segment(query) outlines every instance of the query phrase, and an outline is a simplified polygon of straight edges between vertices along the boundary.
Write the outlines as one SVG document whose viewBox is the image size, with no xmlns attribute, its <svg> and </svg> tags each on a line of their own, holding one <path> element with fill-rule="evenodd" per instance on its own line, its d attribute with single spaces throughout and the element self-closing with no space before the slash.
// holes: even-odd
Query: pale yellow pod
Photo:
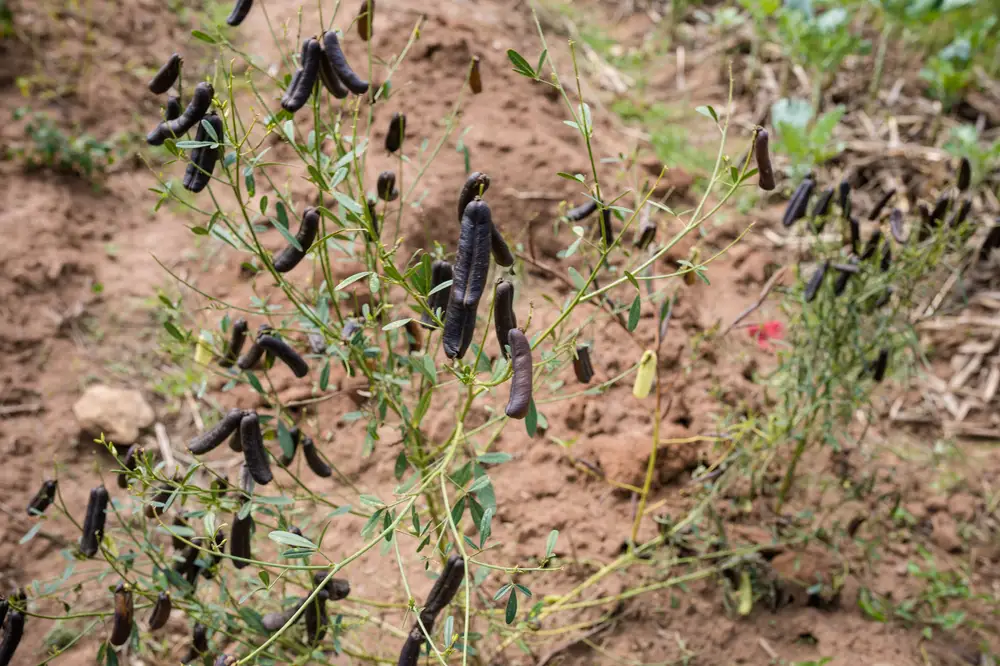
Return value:
<svg viewBox="0 0 1000 666">
<path fill-rule="evenodd" d="M 197 342 L 195 347 L 194 360 L 197 365 L 208 365 L 212 360 L 212 351 L 210 345 L 210 333 L 206 331 L 202 331 Z"/>
<path fill-rule="evenodd" d="M 649 395 L 655 379 L 657 360 L 656 353 L 651 350 L 646 350 L 643 355 L 639 363 L 633 388 L 633 396 L 639 399 L 644 399 Z"/>
</svg>

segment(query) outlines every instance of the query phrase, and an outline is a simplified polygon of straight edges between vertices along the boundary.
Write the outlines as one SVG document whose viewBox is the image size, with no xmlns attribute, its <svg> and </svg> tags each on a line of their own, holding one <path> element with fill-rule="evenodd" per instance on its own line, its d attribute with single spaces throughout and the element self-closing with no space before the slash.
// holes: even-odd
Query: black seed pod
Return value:
<svg viewBox="0 0 1000 666">
<path fill-rule="evenodd" d="M 214 578 L 214 572 L 218 567 L 222 559 L 222 555 L 226 539 L 225 531 L 219 527 L 214 536 L 213 541 L 215 550 L 212 554 L 212 558 L 208 567 L 200 570 L 203 577 L 210 579 Z"/>
<path fill-rule="evenodd" d="M 172 608 L 172 602 L 169 592 L 160 592 L 149 619 L 149 630 L 154 631 L 163 627 L 169 618 Z"/>
<path fill-rule="evenodd" d="M 258 337 L 256 343 L 260 347 L 285 363 L 292 371 L 297 378 L 305 377 L 308 373 L 308 365 L 301 355 L 292 348 L 288 343 L 281 339 L 268 334 L 265 334 Z"/>
<path fill-rule="evenodd" d="M 980 261 L 984 261 L 988 259 L 993 250 L 1000 247 L 1000 220 L 998 220 L 990 229 L 984 242 L 980 249 L 979 256 Z"/>
<path fill-rule="evenodd" d="M 838 187 L 838 200 L 842 213 L 843 218 L 847 220 L 850 216 L 851 210 L 851 200 L 850 196 L 851 190 L 850 183 L 846 180 L 842 180 Z"/>
<path fill-rule="evenodd" d="M 813 301 L 821 286 L 830 264 L 829 260 L 819 266 L 811 277 L 804 291 L 804 300 L 808 303 Z"/>
<path fill-rule="evenodd" d="M 648 216 L 641 220 L 638 230 L 638 235 L 634 243 L 635 246 L 641 249 L 646 249 L 655 238 L 657 230 L 657 225 Z"/>
<path fill-rule="evenodd" d="M 323 478 L 329 478 L 332 474 L 332 470 L 319 454 L 312 439 L 304 435 L 302 443 L 303 454 L 309 467 L 314 474 Z"/>
<path fill-rule="evenodd" d="M 306 638 L 308 643 L 312 645 L 318 644 L 325 636 L 329 621 L 326 609 L 326 604 L 329 597 L 328 593 L 324 590 L 320 590 L 311 601 L 308 602 L 304 613 L 306 628 Z"/>
<path fill-rule="evenodd" d="M 322 56 L 319 60 L 319 78 L 324 87 L 337 99 L 343 99 L 347 97 L 349 93 L 348 89 L 343 84 L 333 69 L 329 58 L 325 55 L 325 49 Z"/>
<path fill-rule="evenodd" d="M 104 485 L 91 489 L 83 527 L 83 534 L 80 541 L 80 550 L 87 557 L 93 557 L 99 550 L 104 531 L 106 518 L 106 509 L 110 498 Z"/>
<path fill-rule="evenodd" d="M 971 165 L 967 157 L 963 156 L 960 161 L 956 182 L 958 190 L 962 192 L 966 191 L 969 187 L 971 182 Z"/>
<path fill-rule="evenodd" d="M 942 195 L 937 201 L 930 215 L 930 220 L 935 226 L 939 226 L 951 203 L 950 198 L 946 195 Z"/>
<path fill-rule="evenodd" d="M 500 266 L 508 268 L 514 264 L 514 256 L 499 230 L 494 224 L 491 228 L 491 252 L 495 262 Z"/>
<path fill-rule="evenodd" d="M 376 189 L 379 197 L 383 200 L 389 202 L 393 201 L 398 198 L 399 192 L 395 186 L 396 178 L 394 171 L 382 171 L 378 176 Z"/>
<path fill-rule="evenodd" d="M 273 478 L 266 450 L 264 446 L 258 416 L 255 412 L 247 412 L 240 422 L 240 428 L 244 459 L 249 471 L 255 482 L 261 485 L 267 485 Z"/>
<path fill-rule="evenodd" d="M 769 153 L 769 136 L 767 131 L 763 127 L 758 127 L 755 143 L 755 158 L 758 166 L 759 186 L 762 190 L 769 191 L 773 190 L 775 187 L 774 175 Z"/>
<path fill-rule="evenodd" d="M 329 600 L 334 601 L 338 601 L 346 598 L 349 596 L 351 588 L 349 581 L 339 578 L 331 578 L 324 587 L 324 591 L 329 595 Z M 327 573 L 321 571 L 313 574 L 313 583 L 315 587 L 320 586 L 326 577 Z"/>
<path fill-rule="evenodd" d="M 425 613 L 434 618 L 451 602 L 464 580 L 465 563 L 462 557 L 453 553 L 448 559 L 440 575 L 428 596 L 421 619 Z"/>
<path fill-rule="evenodd" d="M 143 453 L 142 447 L 137 443 L 129 447 L 122 462 L 124 470 L 133 471 L 137 468 L 138 462 Z M 117 482 L 120 489 L 125 489 L 128 487 L 129 476 L 122 472 L 118 474 Z"/>
<path fill-rule="evenodd" d="M 588 217 L 596 211 L 598 206 L 595 200 L 589 200 L 589 201 L 577 207 L 571 209 L 566 212 L 565 217 L 568 221 L 580 221 Z"/>
<path fill-rule="evenodd" d="M 207 631 L 203 624 L 197 623 L 193 626 L 192 643 L 187 655 L 181 662 L 185 664 L 190 664 L 191 662 L 200 661 L 200 657 L 208 651 Z"/>
<path fill-rule="evenodd" d="M 21 612 L 16 610 L 12 610 L 6 620 L 4 635 L 3 640 L 0 644 L 0 666 L 9 666 L 12 662 L 13 657 L 23 635 L 25 620 L 25 615 Z"/>
<path fill-rule="evenodd" d="M 817 232 L 821 232 L 827 220 L 823 219 L 828 213 L 834 194 L 834 188 L 826 188 L 820 195 L 816 203 L 812 212 L 812 217 L 817 221 L 816 228 Z"/>
<path fill-rule="evenodd" d="M 257 366 L 264 355 L 264 349 L 257 344 L 256 339 L 247 351 L 238 358 L 236 364 L 239 369 L 244 370 L 249 370 Z M 264 324 L 259 327 L 257 335 L 259 337 L 273 329 L 268 325 Z"/>
<path fill-rule="evenodd" d="M 892 188 L 885 193 L 875 204 L 869 214 L 868 219 L 872 221 L 877 219 L 884 208 L 896 193 L 896 189 Z"/>
<path fill-rule="evenodd" d="M 849 240 L 852 253 L 857 254 L 858 252 L 858 246 L 860 242 L 860 225 L 856 217 L 851 217 L 848 222 L 849 232 Z"/>
<path fill-rule="evenodd" d="M 398 659 L 397 666 L 417 666 L 424 641 L 424 635 L 419 625 L 415 625 L 411 630 L 407 637 Z"/>
<path fill-rule="evenodd" d="M 188 446 L 190 452 L 196 455 L 201 455 L 216 449 L 232 433 L 237 429 L 244 414 L 244 410 L 233 408 L 216 425 L 191 440 Z"/>
<path fill-rule="evenodd" d="M 404 328 L 408 345 L 408 349 L 411 354 L 419 352 L 423 344 L 423 334 L 420 326 L 416 321 L 411 319 L 406 323 Z"/>
<path fill-rule="evenodd" d="M 204 126 L 206 120 L 213 129 L 220 145 L 216 148 L 206 147 L 195 148 L 191 153 L 191 162 L 188 164 L 183 182 L 183 186 L 191 192 L 200 193 L 209 183 L 222 150 L 222 142 L 224 134 L 223 122 L 216 113 L 209 113 L 199 125 L 195 141 L 214 141 Z"/>
<path fill-rule="evenodd" d="M 605 246 L 611 245 L 614 240 L 615 234 L 613 222 L 613 212 L 609 207 L 601 211 L 601 236 Z"/>
<path fill-rule="evenodd" d="M 251 534 L 254 527 L 254 521 L 249 513 L 245 518 L 240 519 L 238 513 L 234 518 L 230 534 L 230 553 L 232 557 L 242 559 L 233 559 L 234 565 L 237 569 L 242 569 L 250 564 L 244 560 L 252 559 L 251 550 Z"/>
<path fill-rule="evenodd" d="M 806 178 L 800 183 L 789 202 L 783 217 L 782 222 L 785 227 L 790 227 L 798 220 L 805 216 L 808 206 L 809 200 L 815 186 L 815 182 L 810 178 Z"/>
<path fill-rule="evenodd" d="M 475 94 L 479 94 L 483 91 L 480 67 L 480 56 L 473 56 L 469 77 L 469 83 L 471 91 Z"/>
<path fill-rule="evenodd" d="M 848 281 L 853 274 L 857 272 L 857 268 L 856 265 L 858 262 L 856 255 L 850 258 L 850 264 L 847 266 L 837 265 L 835 266 L 840 273 L 837 278 L 834 285 L 834 295 L 839 296 L 845 291 Z M 851 270 L 846 269 L 851 268 Z"/>
<path fill-rule="evenodd" d="M 320 215 L 316 208 L 309 207 L 303 213 L 302 222 L 295 237 L 302 249 L 295 248 L 291 243 L 274 258 L 274 266 L 276 271 L 282 273 L 289 272 L 298 265 L 308 252 L 314 242 L 319 229 Z"/>
<path fill-rule="evenodd" d="M 954 228 L 960 226 L 966 219 L 971 209 L 971 200 L 963 200 L 959 208 L 950 219 L 948 223 L 949 227 Z"/>
<path fill-rule="evenodd" d="M 304 106 L 312 94 L 319 74 L 319 61 L 322 56 L 320 44 L 317 40 L 310 38 L 303 45 L 302 53 L 303 57 L 300 70 L 293 78 L 281 101 L 282 108 L 293 114 Z"/>
<path fill-rule="evenodd" d="M 443 260 L 435 260 L 432 265 L 431 280 L 431 290 L 448 281 L 453 279 L 453 271 L 450 263 Z M 444 288 L 428 296 L 427 301 L 427 307 L 432 311 L 441 310 L 443 318 L 444 313 L 447 309 L 450 297 L 450 289 Z M 430 315 L 426 311 L 422 316 L 421 320 L 425 328 L 430 328 L 432 320 Z"/>
<path fill-rule="evenodd" d="M 225 654 L 222 654 L 217 657 L 213 663 L 213 666 L 235 666 L 238 660 L 233 656 Z"/>
<path fill-rule="evenodd" d="M 199 551 L 195 546 L 190 545 L 185 547 L 179 558 L 175 552 L 174 571 L 183 576 L 191 583 L 197 574 L 196 560 L 197 560 Z"/>
<path fill-rule="evenodd" d="M 399 150 L 405 138 L 406 122 L 406 116 L 396 111 L 391 118 L 385 141 L 385 147 L 388 152 L 393 153 Z"/>
<path fill-rule="evenodd" d="M 154 130 L 147 135 L 147 143 L 156 146 L 162 145 L 166 139 L 179 137 L 198 124 L 208 111 L 214 96 L 214 88 L 208 82 L 201 82 L 196 85 L 192 98 L 182 114 L 174 120 L 161 122 Z"/>
<path fill-rule="evenodd" d="M 285 625 L 299 609 L 306 598 L 302 598 L 292 606 L 283 612 L 274 612 L 265 614 L 260 621 L 266 630 L 273 633 Z"/>
<path fill-rule="evenodd" d="M 471 341 L 470 331 L 474 330 L 476 311 L 484 289 L 490 263 L 492 219 L 488 205 L 480 199 L 470 203 L 466 208 L 463 216 L 457 254 L 453 274 L 453 280 L 443 336 L 445 352 L 448 358 L 462 358 Z"/>
<path fill-rule="evenodd" d="M 182 111 L 181 101 L 179 97 L 175 96 L 172 96 L 168 98 L 164 113 L 164 118 L 166 121 L 170 121 L 174 120 L 180 116 Z"/>
<path fill-rule="evenodd" d="M 586 384 L 590 382 L 594 375 L 590 354 L 590 349 L 589 345 L 580 345 L 576 347 L 576 354 L 573 364 L 576 377 L 579 382 Z"/>
<path fill-rule="evenodd" d="M 510 331 L 517 326 L 516 314 L 513 307 L 514 285 L 510 282 L 501 278 L 496 281 L 494 300 L 494 309 L 495 331 L 504 358 L 510 358 L 506 345 Z"/>
<path fill-rule="evenodd" d="M 0 598 L 0 629 L 3 629 L 5 619 L 7 615 L 9 608 L 9 601 L 5 598 Z"/>
<path fill-rule="evenodd" d="M 185 548 L 186 544 L 179 535 L 172 535 L 172 546 L 176 551 Z M 173 526 L 178 527 L 187 528 L 189 523 L 181 516 L 176 516 L 173 521 Z"/>
<path fill-rule="evenodd" d="M 373 23 L 375 7 L 376 3 L 375 0 L 362 0 L 357 16 L 357 31 L 359 36 L 362 40 L 367 42 L 371 37 L 373 33 Z"/>
<path fill-rule="evenodd" d="M 285 455 L 283 452 L 279 460 L 281 465 L 287 467 L 291 465 L 295 457 L 301 437 L 301 430 L 296 426 L 289 431 L 290 438 L 292 443 L 292 451 L 290 455 Z"/>
<path fill-rule="evenodd" d="M 874 309 L 879 309 L 885 306 L 890 302 L 893 291 L 892 287 L 886 287 L 881 293 L 874 305 Z"/>
<path fill-rule="evenodd" d="M 242 442 L 240 434 L 239 428 L 236 428 L 228 440 L 228 444 L 229 448 L 235 452 L 242 452 Z"/>
<path fill-rule="evenodd" d="M 253 0 L 236 0 L 236 1 L 230 14 L 225 21 L 230 26 L 235 27 L 240 25 L 249 13 L 253 5 Z"/>
<path fill-rule="evenodd" d="M 532 395 L 533 369 L 530 343 L 524 333 L 517 329 L 512 329 L 509 334 L 508 341 L 511 348 L 513 374 L 509 399 L 505 412 L 508 417 L 521 420 L 527 416 L 530 407 Z"/>
<path fill-rule="evenodd" d="M 883 245 L 880 263 L 880 272 L 887 272 L 891 265 L 891 249 L 888 243 Z"/>
<path fill-rule="evenodd" d="M 889 357 L 889 349 L 881 349 L 873 367 L 873 377 L 875 382 L 878 383 L 883 380 L 887 369 Z"/>
<path fill-rule="evenodd" d="M 876 229 L 869 238 L 861 255 L 861 260 L 865 261 L 874 256 L 877 251 L 882 239 L 882 234 L 880 230 Z"/>
<path fill-rule="evenodd" d="M 179 76 L 183 60 L 179 53 L 173 53 L 168 60 L 158 71 L 150 81 L 148 85 L 150 92 L 157 94 L 161 94 L 167 92 L 174 84 Z"/>
<path fill-rule="evenodd" d="M 323 49 L 333 71 L 348 90 L 357 95 L 361 95 L 367 92 L 369 88 L 368 82 L 360 78 L 349 65 L 339 43 L 339 39 L 334 31 L 328 31 L 323 36 Z"/>
<path fill-rule="evenodd" d="M 905 243 L 908 239 L 908 234 L 905 233 L 903 227 L 903 215 L 901 210 L 897 208 L 893 208 L 890 213 L 889 220 L 890 231 L 894 239 L 899 243 Z"/>
<path fill-rule="evenodd" d="M 42 484 L 36 494 L 28 505 L 27 510 L 28 515 L 42 515 L 54 500 L 57 488 L 57 480 L 45 480 Z"/>
<path fill-rule="evenodd" d="M 245 342 L 248 329 L 247 321 L 241 317 L 233 322 L 230 334 L 230 339 L 226 347 L 225 352 L 219 363 L 221 367 L 228 368 L 234 365 L 241 352 Z"/>
<path fill-rule="evenodd" d="M 173 486 L 168 482 L 164 482 L 158 485 L 158 490 L 152 501 L 145 506 L 145 515 L 151 519 L 157 517 L 166 507 L 164 506 L 173 493 Z"/>
<path fill-rule="evenodd" d="M 247 496 L 252 496 L 255 487 L 255 483 L 252 475 L 249 470 L 249 469 L 245 462 L 240 466 L 239 481 L 239 486 L 241 491 Z"/>
<path fill-rule="evenodd" d="M 478 197 L 483 197 L 490 186 L 491 181 L 488 174 L 476 171 L 469 174 L 461 190 L 458 205 L 458 220 L 461 222 L 465 209 L 469 203 Z"/>
<path fill-rule="evenodd" d="M 126 642 L 132 630 L 134 608 L 132 591 L 121 581 L 116 588 L 114 595 L 114 609 L 112 630 L 109 639 L 110 645 L 121 646 Z"/>
</svg>

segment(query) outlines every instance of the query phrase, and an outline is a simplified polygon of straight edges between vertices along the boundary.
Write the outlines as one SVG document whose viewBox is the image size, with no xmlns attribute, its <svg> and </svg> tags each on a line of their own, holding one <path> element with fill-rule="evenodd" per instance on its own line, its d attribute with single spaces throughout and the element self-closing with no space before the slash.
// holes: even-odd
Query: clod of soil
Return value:
<svg viewBox="0 0 1000 666">
<path fill-rule="evenodd" d="M 106 439 L 118 445 L 130 445 L 137 440 L 141 431 L 153 425 L 155 412 L 138 390 L 117 388 L 100 384 L 89 386 L 73 406 L 73 411 L 83 433 L 96 437 L 103 433 Z"/>
</svg>

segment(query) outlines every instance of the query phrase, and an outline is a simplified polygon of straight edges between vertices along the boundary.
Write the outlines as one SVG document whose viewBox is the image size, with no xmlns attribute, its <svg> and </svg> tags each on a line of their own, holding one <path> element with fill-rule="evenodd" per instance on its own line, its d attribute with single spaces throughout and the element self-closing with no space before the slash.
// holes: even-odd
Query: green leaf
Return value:
<svg viewBox="0 0 1000 666">
<path fill-rule="evenodd" d="M 336 190 L 331 193 L 331 196 L 342 206 L 359 217 L 362 217 L 363 213 L 362 207 L 355 201 L 341 192 Z"/>
<path fill-rule="evenodd" d="M 330 362 L 328 358 L 322 369 L 319 381 L 319 385 L 321 390 L 326 391 L 328 387 L 329 383 L 330 371 Z"/>
<path fill-rule="evenodd" d="M 548 536 L 546 546 L 546 551 L 545 558 L 547 559 L 552 557 L 559 533 L 559 530 L 552 530 Z"/>
<path fill-rule="evenodd" d="M 512 624 L 516 618 L 518 604 L 516 595 L 512 590 L 508 598 L 505 614 L 505 620 L 508 625 Z"/>
<path fill-rule="evenodd" d="M 206 236 L 209 234 L 209 230 L 204 227 L 200 226 L 195 226 L 190 229 L 194 235 Z"/>
<path fill-rule="evenodd" d="M 193 30 L 191 34 L 195 38 L 208 44 L 212 45 L 216 44 L 216 39 L 204 32 L 199 30 Z"/>
<path fill-rule="evenodd" d="M 273 225 L 290 245 L 299 251 L 303 251 L 303 247 L 296 237 L 291 233 L 287 227 L 287 219 L 286 222 L 286 226 L 276 221 Z M 282 210 L 281 204 L 278 204 L 278 211 Z"/>
<path fill-rule="evenodd" d="M 409 317 L 407 318 L 393 321 L 386 325 L 382 327 L 382 331 L 389 331 L 397 329 L 407 325 L 413 319 Z"/>
<path fill-rule="evenodd" d="M 507 54 L 509 59 L 514 67 L 514 71 L 527 77 L 532 78 L 537 78 L 534 71 L 530 65 L 519 53 L 512 49 L 508 49 Z"/>
<path fill-rule="evenodd" d="M 211 122 L 206 118 L 201 119 L 201 126 L 205 131 L 207 135 L 211 138 L 212 142 L 216 144 L 221 143 L 221 138 L 217 134 Z"/>
<path fill-rule="evenodd" d="M 368 494 L 362 494 L 359 498 L 362 503 L 368 506 L 376 507 L 377 508 L 386 506 L 385 504 L 381 499 L 376 496 Z"/>
<path fill-rule="evenodd" d="M 557 175 L 565 179 L 580 183 L 585 185 L 585 177 L 581 174 L 570 174 L 566 172 L 558 172 Z"/>
<path fill-rule="evenodd" d="M 627 324 L 627 328 L 630 332 L 634 331 L 639 321 L 641 314 L 641 294 L 637 294 L 634 299 L 631 305 Z"/>
<path fill-rule="evenodd" d="M 270 585 L 270 577 L 267 571 L 261 569 L 258 573 L 258 577 L 261 581 L 265 588 Z"/>
<path fill-rule="evenodd" d="M 476 479 L 468 489 L 466 492 L 469 494 L 473 494 L 484 488 L 490 484 L 490 480 L 489 477 L 484 475 Z"/>
<path fill-rule="evenodd" d="M 176 339 L 181 342 L 186 342 L 187 338 L 171 321 L 167 320 L 168 321 L 164 321 L 163 326 L 170 335 Z"/>
<path fill-rule="evenodd" d="M 706 106 L 700 106 L 695 109 L 699 114 L 703 115 L 712 119 L 717 123 L 719 122 L 719 118 L 713 106 L 708 105 Z"/>
<path fill-rule="evenodd" d="M 407 469 L 408 463 L 405 451 L 400 451 L 395 462 L 394 469 L 394 475 L 397 481 L 400 480 Z"/>
<path fill-rule="evenodd" d="M 624 270 L 624 275 L 634 287 L 638 290 L 640 289 L 639 283 L 633 274 L 629 270 Z"/>
<path fill-rule="evenodd" d="M 576 289 L 580 290 L 586 285 L 586 281 L 583 277 L 574 267 L 570 266 L 567 270 L 571 281 Z"/>
<path fill-rule="evenodd" d="M 538 63 L 535 69 L 536 74 L 541 74 L 542 68 L 546 60 L 547 56 L 547 49 L 543 49 L 539 58 Z"/>
<path fill-rule="evenodd" d="M 247 371 L 247 380 L 258 394 L 267 395 L 263 388 L 259 380 L 254 373 Z"/>
<path fill-rule="evenodd" d="M 384 510 L 383 509 L 379 509 L 374 512 L 362 529 L 361 534 L 363 539 L 370 539 L 377 524 Z"/>
<path fill-rule="evenodd" d="M 484 453 L 478 456 L 477 461 L 483 464 L 501 464 L 509 461 L 513 458 L 510 454 L 499 452 L 487 452 L 489 453 Z"/>
<path fill-rule="evenodd" d="M 495 594 L 493 600 L 498 601 L 512 588 L 512 584 L 508 583 L 500 588 Z"/>
<path fill-rule="evenodd" d="M 524 586 L 520 584 L 515 583 L 514 585 L 516 589 L 522 592 L 526 597 L 531 598 L 532 594 L 529 589 Z"/>
<path fill-rule="evenodd" d="M 19 545 L 25 544 L 32 540 L 37 534 L 40 530 L 43 522 L 39 521 L 29 529 L 19 541 Z"/>
<path fill-rule="evenodd" d="M 264 195 L 260 200 L 260 213 L 265 216 L 269 201 L 267 195 Z"/>
<path fill-rule="evenodd" d="M 287 230 L 289 226 L 289 221 L 285 204 L 279 200 L 275 205 L 276 209 L 276 217 L 279 224 Z"/>
<path fill-rule="evenodd" d="M 371 273 L 368 271 L 364 271 L 362 272 L 356 273 L 346 278 L 337 285 L 334 290 L 339 291 L 356 282 L 366 277 Z"/>
<path fill-rule="evenodd" d="M 466 503 L 466 498 L 462 496 L 456 503 L 452 510 L 451 515 L 453 521 L 457 526 L 461 520 L 463 514 L 465 509 Z"/>
<path fill-rule="evenodd" d="M 282 128 L 284 133 L 289 141 L 289 142 L 294 143 L 295 141 L 295 132 L 294 123 L 292 119 L 288 119 L 283 123 Z"/>
<path fill-rule="evenodd" d="M 290 433 L 282 420 L 278 419 L 277 424 L 277 433 L 280 446 L 284 457 L 291 459 L 295 450 L 293 441 Z"/>
<path fill-rule="evenodd" d="M 538 424 L 538 413 L 533 398 L 532 398 L 527 415 L 525 419 L 525 425 L 527 433 L 532 438 L 536 436 Z"/>
<path fill-rule="evenodd" d="M 480 537 L 479 548 L 482 549 L 488 539 L 491 535 L 491 524 L 494 513 L 493 508 L 486 508 L 478 526 L 479 527 Z"/>
</svg>

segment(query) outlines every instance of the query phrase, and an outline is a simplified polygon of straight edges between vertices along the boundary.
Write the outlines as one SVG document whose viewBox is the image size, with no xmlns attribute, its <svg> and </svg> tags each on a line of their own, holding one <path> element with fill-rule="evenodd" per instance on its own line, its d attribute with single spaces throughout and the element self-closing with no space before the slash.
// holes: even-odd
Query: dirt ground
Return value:
<svg viewBox="0 0 1000 666">
<path fill-rule="evenodd" d="M 103 477 L 115 498 L 126 501 L 108 474 L 116 465 L 79 427 L 71 408 L 86 387 L 96 383 L 137 389 L 145 395 L 178 451 L 215 406 L 228 407 L 254 399 L 249 391 L 220 392 L 221 382 L 211 383 L 204 399 L 163 387 L 179 370 L 157 348 L 164 334 L 155 310 L 157 290 L 183 297 L 202 327 L 215 328 L 218 318 L 197 295 L 174 284 L 154 257 L 208 293 L 245 305 L 257 286 L 240 272 L 241 257 L 191 234 L 192 218 L 176 206 L 154 211 L 153 176 L 136 154 L 112 166 L 97 189 L 75 176 L 24 170 L 19 160 L 0 161 L 0 231 L 0 457 L 0 592 L 58 577 L 67 565 L 64 547 L 79 535 L 67 520 L 47 520 L 40 536 L 18 544 L 34 523 L 23 511 L 39 484 L 59 465 L 62 497 L 80 520 L 89 490 Z M 831 665 L 980 663 L 975 640 L 941 633 L 928 641 L 917 626 L 871 621 L 858 610 L 861 587 L 902 598 L 911 582 L 905 566 L 924 547 L 956 565 L 997 561 L 984 493 L 999 466 L 987 450 L 962 450 L 976 470 L 961 487 L 942 488 L 926 473 L 931 461 L 902 451 L 923 446 L 921 431 L 874 434 L 897 447 L 898 457 L 858 452 L 854 461 L 899 493 L 916 526 L 881 553 L 876 569 L 851 570 L 837 604 L 819 608 L 809 594 L 743 618 L 725 609 L 721 579 L 714 577 L 629 598 L 599 633 L 570 632 L 531 645 L 531 655 L 511 646 L 494 663 L 540 664 L 771 664 L 832 658 Z M 510 71 L 506 49 L 534 55 L 540 51 L 528 8 L 518 0 L 432 3 L 381 0 L 373 47 L 380 54 L 400 53 L 416 20 L 423 16 L 420 38 L 393 78 L 393 97 L 376 107 L 377 127 L 395 110 L 407 110 L 412 145 L 439 137 L 470 55 L 481 54 L 486 93 L 467 100 L 460 123 L 473 168 L 492 174 L 490 204 L 505 235 L 547 267 L 568 241 L 551 237 L 560 200 L 581 201 L 579 190 L 555 172 L 587 172 L 585 152 L 560 99 Z M 499 509 L 493 532 L 503 545 L 489 554 L 490 561 L 534 566 L 551 529 L 560 530 L 558 553 L 573 563 L 560 572 L 519 576 L 538 597 L 567 590 L 621 554 L 635 508 L 631 494 L 616 491 L 588 468 L 622 483 L 642 484 L 652 431 L 649 412 L 623 384 L 599 399 L 583 396 L 544 407 L 549 430 L 532 440 L 515 423 L 493 446 L 514 459 L 491 470 Z M 134 146 L 159 115 L 158 100 L 147 93 L 144 82 L 167 54 L 184 48 L 191 73 L 204 71 L 189 33 L 204 18 L 190 2 L 87 0 L 64 7 L 58 2 L 14 3 L 16 36 L 0 42 L 0 108 L 27 106 L 100 138 L 123 133 Z M 780 216 L 780 200 L 740 215 L 730 209 L 699 242 L 706 253 L 721 249 L 753 222 L 751 237 L 710 266 L 711 284 L 680 288 L 661 362 L 671 397 L 665 439 L 714 433 L 722 413 L 764 400 L 752 374 L 772 358 L 741 329 L 703 342 L 706 332 L 725 326 L 755 299 L 775 268 L 788 260 L 758 239 Z M 364 424 L 340 418 L 354 407 L 345 395 L 331 395 L 313 416 L 325 452 L 338 469 L 366 493 L 391 495 L 397 451 L 388 436 L 369 458 L 361 458 Z M 408 251 L 424 245 L 427 231 L 452 224 L 457 190 L 465 175 L 462 155 L 449 142 L 421 182 L 422 203 L 404 214 L 402 232 Z M 404 602 L 394 559 L 372 552 L 348 569 L 353 595 L 344 608 L 370 614 L 405 632 L 402 612 L 365 602 Z M 710 445 L 665 446 L 650 501 L 662 503 L 657 515 L 680 515 L 692 505 L 691 471 L 717 454 Z M 597 379 L 615 376 L 652 342 L 652 313 L 646 312 L 633 344 L 613 322 L 593 328 Z M 684 103 L 724 105 L 723 68 L 714 61 L 689 66 Z M 774 516 L 732 505 L 724 515 L 733 543 L 770 544 Z M 669 559 L 655 560 L 605 579 L 588 596 L 614 595 L 673 576 Z M 599 100 L 606 93 L 584 80 L 595 101 L 601 157 L 630 151 L 637 143 Z M 522 303 L 565 298 L 569 287 L 541 267 L 526 265 L 518 285 Z M 841 527 L 857 516 L 871 516 L 859 539 L 894 532 L 879 506 L 859 503 L 833 508 L 823 519 Z M 53 622 L 31 617 L 15 664 L 40 664 L 53 640 Z M 256 10 L 232 39 L 255 48 L 266 67 L 279 62 L 262 13 Z M 827 552 L 777 550 L 770 565 L 788 577 L 810 578 L 800 567 L 831 568 Z M 343 515 L 326 535 L 323 550 L 334 559 L 354 551 L 364 519 Z M 107 627 L 101 626 L 51 663 L 90 664 Z M 160 653 L 164 663 L 177 663 L 187 641 L 184 619 L 174 617 Z M 299 1 L 267 0 L 271 25 L 295 25 Z M 392 664 L 401 643 L 397 633 L 363 646 Z M 0 137 L 6 149 L 24 143 L 23 122 L 5 122 Z M 747 128 L 759 107 L 749 98 L 736 100 L 735 114 Z M 446 436 L 452 410 L 444 409 L 428 424 L 431 437 Z M 65 612 L 54 598 L 34 600 L 32 611 L 55 616 Z M 672 98 L 674 72 L 665 72 L 650 94 Z M 550 35 L 563 75 L 569 72 L 565 38 Z M 595 620 L 586 609 L 562 614 L 558 627 Z M 669 175 L 682 202 L 690 179 L 678 169 Z M 671 271 L 690 246 L 681 244 L 660 267 Z M 959 521 L 965 538 L 956 545 L 940 538 Z M 350 502 L 350 488 L 331 482 L 329 497 Z M 805 475 L 829 468 L 834 460 L 808 459 Z M 857 564 L 863 545 L 842 551 L 843 562 Z M 415 595 L 422 599 L 432 581 L 417 573 Z M 640 542 L 657 533 L 651 518 L 640 529 Z M 421 562 L 404 548 L 406 567 L 418 573 Z M 631 22 L 622 29 L 624 41 L 642 32 Z M 291 396 L 288 377 L 277 374 L 277 387 Z M 994 582 L 976 575 L 978 590 L 989 592 Z M 354 272 L 347 262 L 335 269 L 341 279 Z M 494 574 L 485 589 L 498 588 L 506 580 Z M 801 493 L 796 506 L 823 499 Z M 620 176 L 614 185 L 620 192 L 633 183 Z M 385 163 L 381 156 L 369 162 L 373 174 Z M 155 168 L 179 176 L 178 164 Z M 416 173 L 411 163 L 404 168 L 404 183 Z M 762 322 L 774 314 L 765 308 L 754 317 Z M 553 316 L 540 308 L 539 326 Z M 306 198 L 305 184 L 292 189 Z"/>
</svg>

